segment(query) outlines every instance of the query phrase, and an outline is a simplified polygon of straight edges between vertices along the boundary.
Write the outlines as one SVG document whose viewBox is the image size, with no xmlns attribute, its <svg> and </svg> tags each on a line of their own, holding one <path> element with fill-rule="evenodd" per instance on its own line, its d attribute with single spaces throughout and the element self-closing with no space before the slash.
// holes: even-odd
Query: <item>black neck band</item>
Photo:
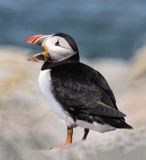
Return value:
<svg viewBox="0 0 146 160">
<path fill-rule="evenodd" d="M 77 53 L 71 57 L 68 58 L 61 61 L 56 62 L 58 61 L 55 62 L 51 61 L 46 61 L 43 65 L 41 69 L 42 70 L 51 69 L 55 67 L 59 66 L 63 64 L 70 63 L 75 63 L 79 62 L 79 53 Z"/>
</svg>

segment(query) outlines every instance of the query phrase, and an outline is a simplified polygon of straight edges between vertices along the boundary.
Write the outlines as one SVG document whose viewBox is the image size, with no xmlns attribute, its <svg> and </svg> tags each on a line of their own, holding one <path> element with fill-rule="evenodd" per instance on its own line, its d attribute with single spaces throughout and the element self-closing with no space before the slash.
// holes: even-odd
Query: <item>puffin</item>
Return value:
<svg viewBox="0 0 146 160">
<path fill-rule="evenodd" d="M 116 129 L 133 129 L 130 125 L 125 122 L 125 114 L 123 113 L 117 108 L 116 101 L 114 94 L 103 75 L 96 70 L 89 66 L 85 64 L 80 62 L 79 50 L 75 41 L 70 35 L 63 33 L 59 32 L 54 34 L 49 35 L 45 35 L 41 34 L 31 36 L 24 41 L 24 42 L 38 45 L 42 47 L 43 51 L 28 58 L 27 61 L 39 62 L 43 63 L 39 76 L 38 81 L 39 87 L 49 106 L 59 117 L 65 121 L 67 128 L 66 145 L 72 143 L 73 138 L 73 128 L 78 126 L 83 128 L 84 132 L 82 140 L 86 139 L 90 129 L 102 133 L 115 130 Z"/>
</svg>

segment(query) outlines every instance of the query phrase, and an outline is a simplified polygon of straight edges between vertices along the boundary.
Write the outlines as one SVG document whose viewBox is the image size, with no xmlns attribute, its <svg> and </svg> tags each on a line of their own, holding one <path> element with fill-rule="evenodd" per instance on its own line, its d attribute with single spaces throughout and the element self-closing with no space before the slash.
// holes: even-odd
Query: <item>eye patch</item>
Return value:
<svg viewBox="0 0 146 160">
<path fill-rule="evenodd" d="M 59 39 L 55 44 L 55 46 L 60 46 L 59 41 Z"/>
</svg>

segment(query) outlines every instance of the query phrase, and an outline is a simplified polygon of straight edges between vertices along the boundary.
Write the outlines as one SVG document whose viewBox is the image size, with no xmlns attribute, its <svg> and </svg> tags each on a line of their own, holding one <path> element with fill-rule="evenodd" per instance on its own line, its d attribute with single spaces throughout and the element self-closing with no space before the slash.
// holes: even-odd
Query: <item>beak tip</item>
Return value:
<svg viewBox="0 0 146 160">
<path fill-rule="evenodd" d="M 24 42 L 25 43 L 27 43 L 36 44 L 39 39 L 46 38 L 47 36 L 48 35 L 39 34 L 38 35 L 34 35 L 27 38 Z M 39 43 L 38 45 L 40 45 Z M 41 41 L 41 43 L 42 43 L 42 42 Z"/>
<path fill-rule="evenodd" d="M 38 54 L 27 58 L 27 61 L 39 62 L 43 63 L 41 62 L 46 62 L 44 60 L 40 59 L 38 58 L 40 57 L 35 57 L 40 55 L 41 54 Z"/>
<path fill-rule="evenodd" d="M 37 61 L 34 57 L 34 56 L 27 58 L 27 61 L 32 61 L 36 62 Z"/>
</svg>

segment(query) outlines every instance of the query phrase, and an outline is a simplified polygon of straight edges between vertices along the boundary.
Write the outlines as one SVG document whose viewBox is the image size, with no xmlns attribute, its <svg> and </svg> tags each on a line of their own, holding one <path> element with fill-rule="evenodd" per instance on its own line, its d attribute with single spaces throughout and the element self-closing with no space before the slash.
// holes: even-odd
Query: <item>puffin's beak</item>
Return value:
<svg viewBox="0 0 146 160">
<path fill-rule="evenodd" d="M 39 62 L 45 62 L 46 60 L 42 53 L 40 53 L 35 55 L 34 55 L 30 57 L 27 59 L 28 61 Z"/>
<path fill-rule="evenodd" d="M 43 42 L 46 41 L 44 40 L 50 36 L 51 35 L 34 35 L 29 37 L 23 42 L 28 43 L 39 45 L 43 47 L 44 51 L 41 53 L 39 53 L 30 57 L 27 59 L 28 61 L 41 62 L 45 62 L 46 60 L 46 58 L 49 54 L 47 49 L 45 45 L 43 45 Z"/>
</svg>

